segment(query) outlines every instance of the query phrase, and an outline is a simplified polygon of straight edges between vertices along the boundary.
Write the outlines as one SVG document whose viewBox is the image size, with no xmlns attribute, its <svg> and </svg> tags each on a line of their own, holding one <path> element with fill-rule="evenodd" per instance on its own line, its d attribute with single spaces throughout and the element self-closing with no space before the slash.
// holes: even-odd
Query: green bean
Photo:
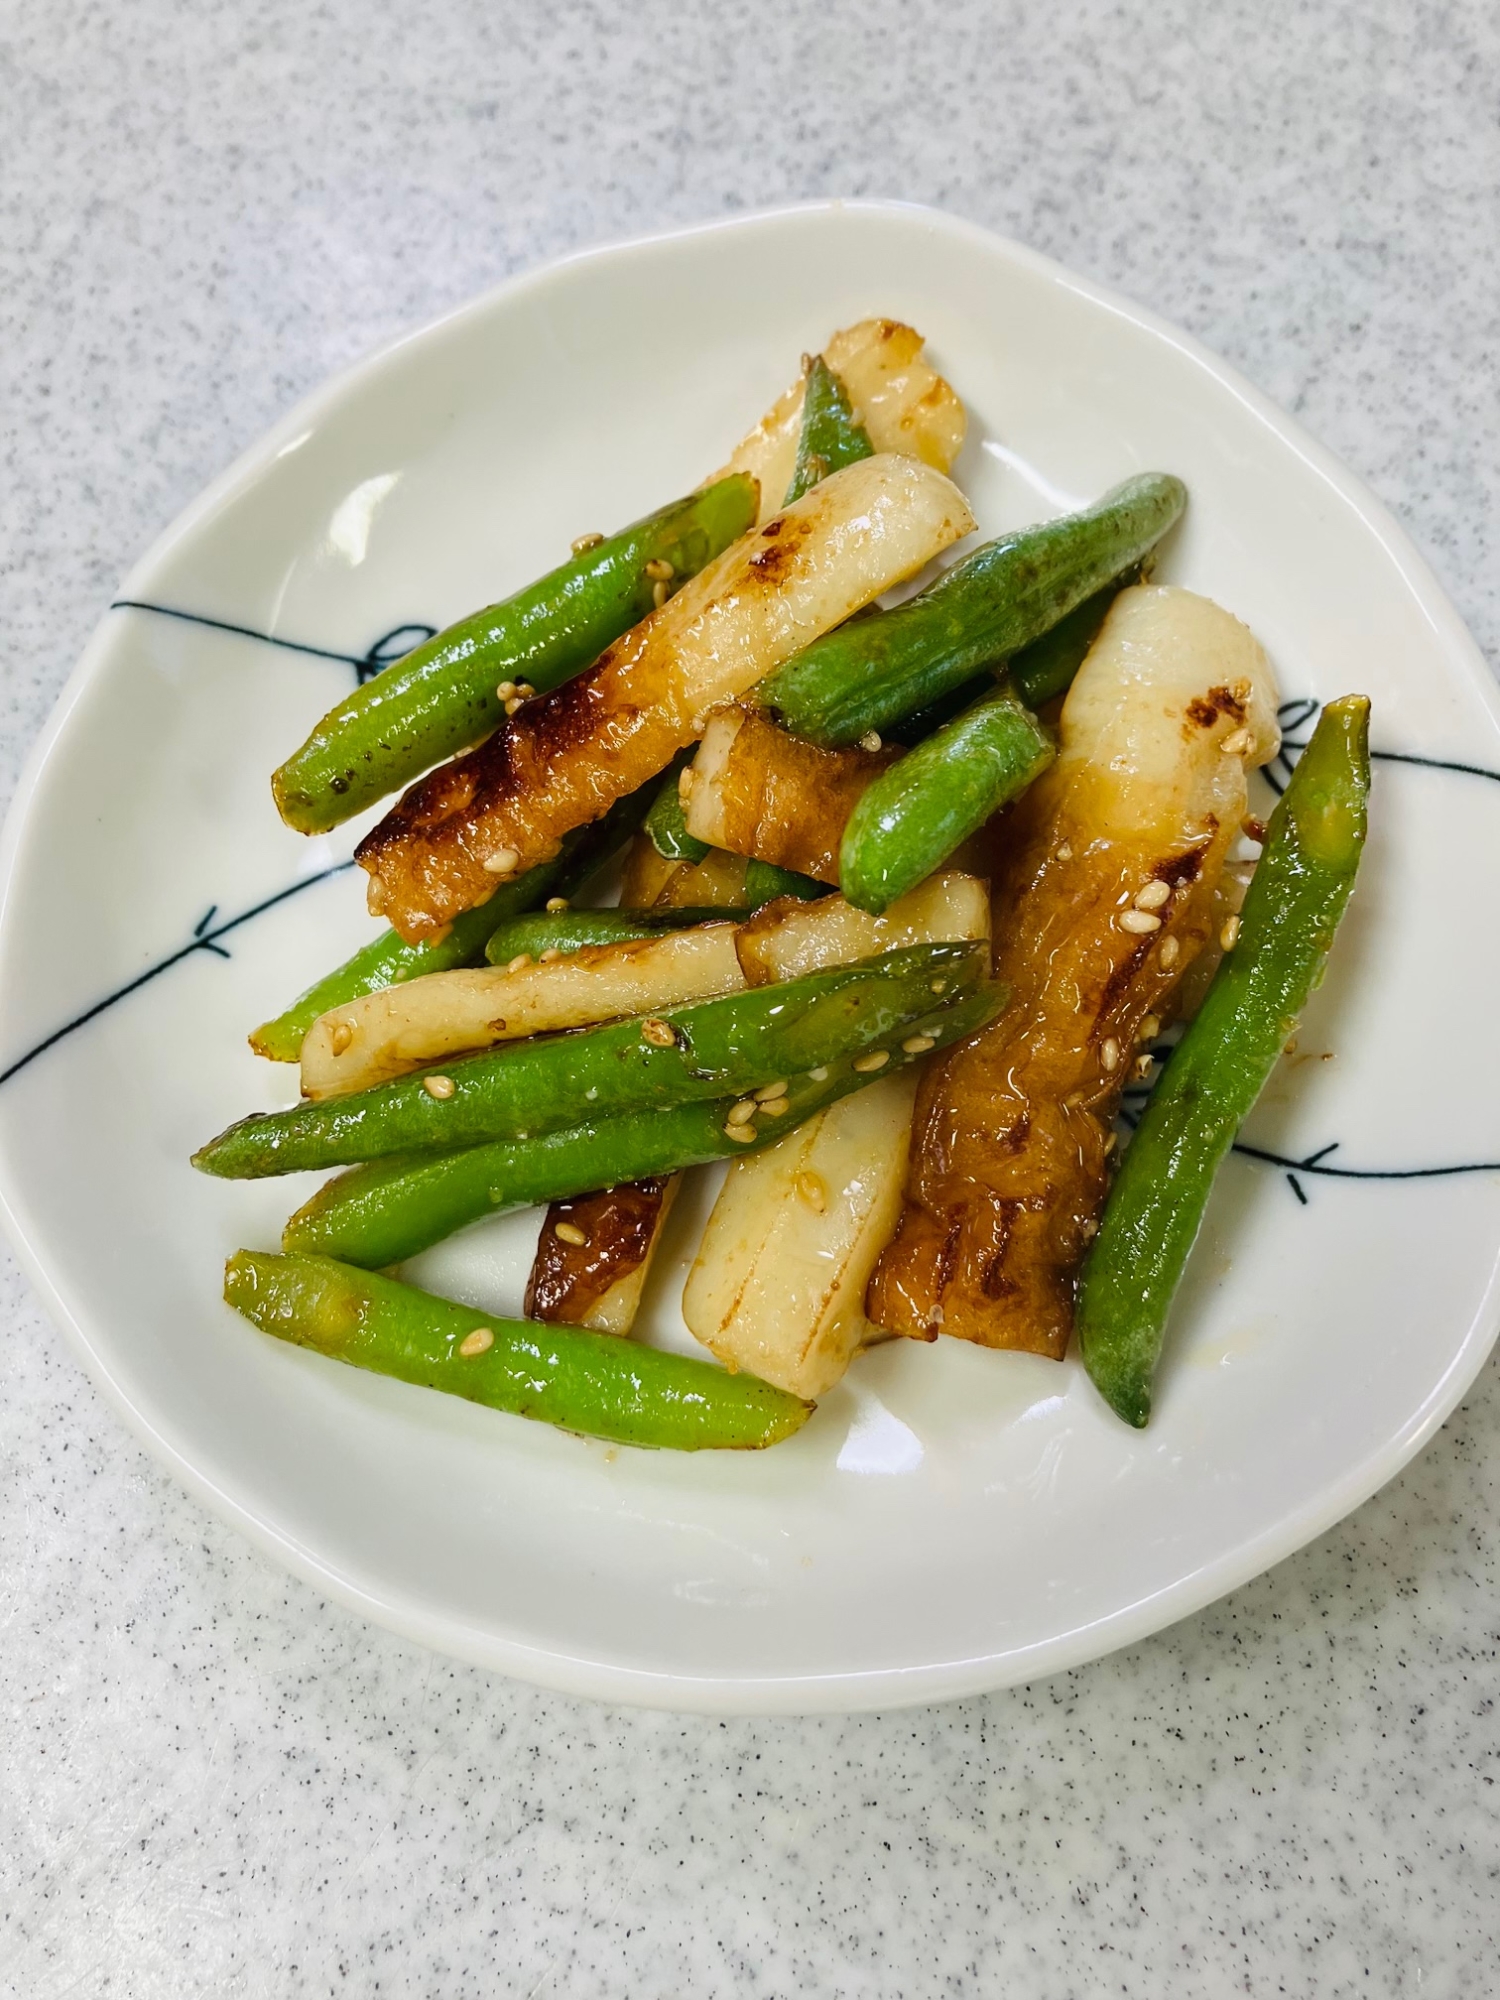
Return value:
<svg viewBox="0 0 1500 2000">
<path fill-rule="evenodd" d="M 824 747 L 839 747 L 891 726 L 1040 638 L 1073 609 L 1150 550 L 1179 517 L 1187 496 L 1181 482 L 1167 475 L 1147 474 L 1123 483 L 1086 512 L 1039 524 L 999 538 L 951 568 L 920 594 L 893 609 L 835 628 L 765 678 L 756 692 L 761 703 L 790 731 Z"/>
<path fill-rule="evenodd" d="M 794 474 L 783 504 L 789 506 L 834 471 L 873 455 L 873 446 L 864 428 L 857 422 L 842 382 L 819 355 L 812 360 L 805 378 L 803 410 Z"/>
<path fill-rule="evenodd" d="M 817 900 L 834 892 L 830 886 L 798 872 L 752 858 L 747 863 L 745 881 L 745 898 L 752 911 L 771 901 L 789 895 L 801 901 Z"/>
<path fill-rule="evenodd" d="M 497 928 L 486 948 L 486 956 L 492 964 L 505 965 L 522 953 L 539 960 L 547 951 L 566 953 L 585 947 L 652 938 L 673 931 L 708 923 L 741 922 L 753 912 L 749 909 L 673 907 L 609 908 L 525 915 Z"/>
<path fill-rule="evenodd" d="M 1354 883 L 1366 835 L 1369 776 L 1367 699 L 1352 696 L 1328 705 L 1270 821 L 1263 853 L 1246 895 L 1237 939 L 1217 969 L 1202 1006 L 1168 1061 L 1124 1158 L 1080 1278 L 1077 1318 L 1085 1367 L 1108 1403 L 1126 1422 L 1141 1428 L 1150 1418 L 1153 1377 L 1173 1296 L 1200 1227 L 1215 1173 L 1273 1069 L 1323 968 Z"/>
<path fill-rule="evenodd" d="M 737 473 L 673 504 L 586 550 L 513 596 L 446 629 L 340 702 L 273 776 L 272 790 L 283 819 L 301 832 L 325 832 L 497 728 L 507 712 L 497 685 L 522 682 L 543 693 L 578 672 L 652 609 L 658 580 L 692 576 L 754 523 L 758 502 L 756 481 Z"/>
<path fill-rule="evenodd" d="M 225 1266 L 225 1300 L 266 1333 L 342 1362 L 576 1432 L 637 1446 L 680 1449 L 765 1447 L 790 1435 L 804 1424 L 813 1406 L 748 1374 L 732 1374 L 706 1361 L 656 1350 L 606 1334 L 495 1317 L 392 1280 L 320 1257 L 269 1255 L 241 1250 Z"/>
<path fill-rule="evenodd" d="M 665 1011 L 660 1017 L 618 1022 L 576 1033 L 524 1041 L 453 1062 L 440 1079 L 429 1074 L 401 1077 L 365 1090 L 242 1119 L 193 1157 L 199 1169 L 225 1178 L 248 1178 L 368 1160 L 419 1147 L 448 1148 L 542 1133 L 575 1123 L 585 1105 L 605 1116 L 742 1092 L 870 1047 L 931 1008 L 933 991 L 943 990 L 949 1002 L 972 990 L 987 970 L 988 948 L 971 942 L 907 946 L 861 962 Z"/>
<path fill-rule="evenodd" d="M 582 889 L 636 830 L 650 798 L 646 787 L 613 806 L 599 821 L 566 835 L 557 856 L 498 888 L 486 903 L 457 917 L 440 943 L 410 946 L 389 928 L 309 988 L 280 1015 L 255 1030 L 250 1037 L 252 1049 L 273 1061 L 297 1062 L 307 1030 L 324 1013 L 364 995 L 430 973 L 480 964 L 492 933 L 501 925 L 554 896 L 568 897 Z"/>
<path fill-rule="evenodd" d="M 687 832 L 679 785 L 681 770 L 691 762 L 696 745 L 687 748 L 676 757 L 658 787 L 644 823 L 645 829 L 658 853 L 668 859 L 699 863 L 706 859 L 711 850 L 709 845 Z"/>
<path fill-rule="evenodd" d="M 1004 682 L 1034 710 L 1067 690 L 1088 653 L 1117 594 L 1142 580 L 1142 565 L 1134 564 L 1064 616 L 1057 624 L 1010 659 L 1004 671 Z"/>
<path fill-rule="evenodd" d="M 856 1068 L 851 1055 L 790 1075 L 786 1094 L 731 1123 L 744 1094 L 608 1118 L 523 1141 L 476 1146 L 455 1152 L 409 1154 L 357 1167 L 331 1180 L 289 1220 L 283 1239 L 285 1249 L 318 1252 L 376 1268 L 398 1263 L 485 1216 L 673 1172 L 768 1145 L 815 1112 L 921 1054 L 901 1046 L 915 1038 L 943 1048 L 984 1026 L 1004 1004 L 1004 991 L 986 982 L 943 1011 L 932 1011 L 888 1036 L 889 1061 L 877 1070 Z"/>
<path fill-rule="evenodd" d="M 839 879 L 843 896 L 857 907 L 878 914 L 937 868 L 1004 803 L 1022 793 L 1056 755 L 1050 736 L 1029 710 L 1003 689 L 990 694 L 875 777 L 859 799 L 845 827 L 840 846 Z"/>
</svg>

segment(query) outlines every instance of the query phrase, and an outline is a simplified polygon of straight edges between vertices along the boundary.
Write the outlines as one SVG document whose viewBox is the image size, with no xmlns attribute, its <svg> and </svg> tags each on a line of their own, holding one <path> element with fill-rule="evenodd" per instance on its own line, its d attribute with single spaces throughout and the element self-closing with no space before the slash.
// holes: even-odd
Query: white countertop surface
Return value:
<svg viewBox="0 0 1500 2000">
<path fill-rule="evenodd" d="M 6 1255 L 0 1285 L 0 1994 L 61 1995 L 813 1996 L 1493 1995 L 1500 1981 L 1500 1380 L 1494 1365 L 1410 1471 L 1321 1541 L 1228 1600 L 1134 1650 L 1032 1688 L 944 1708 L 848 1720 L 718 1722 L 599 1710 L 458 1667 L 371 1628 L 275 1570 L 156 1471 L 88 1386 Z M 1026 241 L 1189 327 L 1285 404 L 1373 484 L 1421 543 L 1493 662 L 1498 660 L 1500 17 L 1489 0 L 1072 4 L 843 0 L 775 9 L 473 0 L 172 5 L 169 0 L 14 0 L 0 15 L 0 800 L 120 575 L 207 480 L 327 372 L 529 263 L 600 239 L 817 194 L 877 194 L 931 201 Z"/>
</svg>

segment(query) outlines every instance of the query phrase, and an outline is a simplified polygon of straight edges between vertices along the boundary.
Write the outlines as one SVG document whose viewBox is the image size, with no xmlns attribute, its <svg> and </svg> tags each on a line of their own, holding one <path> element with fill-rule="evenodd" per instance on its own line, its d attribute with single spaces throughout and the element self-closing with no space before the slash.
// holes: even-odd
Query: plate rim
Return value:
<svg viewBox="0 0 1500 2000">
<path fill-rule="evenodd" d="M 1477 1377 L 1500 1334 L 1500 1240 L 1486 1288 L 1448 1367 L 1401 1429 L 1379 1449 L 1288 1517 L 1129 1606 L 1028 1645 L 954 1660 L 815 1675 L 700 1676 L 644 1669 L 531 1644 L 431 1611 L 357 1573 L 330 1565 L 202 1467 L 117 1378 L 104 1345 L 73 1309 L 37 1250 L 21 1181 L 0 1139 L 0 1220 L 24 1274 L 95 1388 L 149 1455 L 217 1518 L 286 1570 L 373 1624 L 445 1655 L 564 1694 L 600 1702 L 716 1716 L 860 1713 L 923 1705 L 991 1692 L 1076 1668 L 1152 1636 L 1246 1584 L 1332 1528 L 1403 1470 L 1439 1429 Z M 111 599 L 139 594 L 144 580 L 220 509 L 253 484 L 285 448 L 411 347 L 549 284 L 576 266 L 621 261 L 654 246 L 749 230 L 801 218 L 852 213 L 914 221 L 994 255 L 1164 341 L 1258 417 L 1374 533 L 1384 555 L 1500 729 L 1500 688 L 1456 607 L 1412 537 L 1373 490 L 1285 410 L 1203 342 L 1174 323 L 1014 239 L 929 204 L 892 199 L 831 197 L 769 206 L 586 246 L 531 265 L 347 364 L 304 395 L 200 491 L 130 567 Z M 104 608 L 22 765 L 0 836 L 0 932 L 4 929 L 22 845 L 47 762 L 79 702 L 101 671 L 109 650 L 110 606 Z"/>
</svg>

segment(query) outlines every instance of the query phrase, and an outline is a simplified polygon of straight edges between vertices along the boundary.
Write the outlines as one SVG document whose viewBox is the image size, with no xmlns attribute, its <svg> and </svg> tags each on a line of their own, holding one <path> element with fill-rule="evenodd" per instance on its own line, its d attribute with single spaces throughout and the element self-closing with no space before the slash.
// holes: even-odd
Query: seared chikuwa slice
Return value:
<svg viewBox="0 0 1500 2000">
<path fill-rule="evenodd" d="M 1014 995 L 1004 1015 L 929 1069 L 919 1089 L 907 1200 L 895 1238 L 878 1263 L 866 1300 L 870 1320 L 894 1332 L 930 1340 L 941 1331 L 988 1345 L 1062 1356 L 1071 1331 L 1076 1270 L 1097 1225 L 1107 1188 L 1112 1121 L 1124 1084 L 1149 1066 L 1141 1053 L 1185 968 L 1210 940 L 1218 878 L 1246 811 L 1246 770 L 1275 753 L 1277 695 L 1270 667 L 1252 633 L 1219 606 L 1181 589 L 1135 587 L 1118 596 L 1061 712 L 1059 758 L 1016 807 L 1010 861 L 995 882 L 996 973 Z"/>
<path fill-rule="evenodd" d="M 739 990 L 745 983 L 736 955 L 734 926 L 726 922 L 706 924 L 656 937 L 583 947 L 543 964 L 521 956 L 508 965 L 436 973 L 366 995 L 320 1017 L 304 1039 L 301 1057 L 302 1093 L 318 1100 L 361 1090 L 453 1055 L 544 1032 L 553 1032 L 626 1016 L 646 1016 L 688 1001 Z"/>
<path fill-rule="evenodd" d="M 845 467 L 725 552 L 576 678 L 523 704 L 483 745 L 420 780 L 361 843 L 356 856 L 372 877 L 368 901 L 410 942 L 422 941 L 491 894 L 499 882 L 551 856 L 568 830 L 599 818 L 617 799 L 643 785 L 700 735 L 711 710 L 738 700 L 766 673 L 916 570 L 974 525 L 966 501 L 945 475 L 913 459 L 884 453 Z"/>
<path fill-rule="evenodd" d="M 875 1335 L 863 1311 L 867 1282 L 900 1212 L 917 1072 L 912 1069 L 885 1079 L 821 1112 L 764 1152 L 733 1162 L 711 1214 L 684 1293 L 683 1312 L 689 1329 L 725 1363 L 802 1395 L 820 1395 L 841 1377 L 854 1354 Z"/>
<path fill-rule="evenodd" d="M 854 746 L 828 751 L 789 735 L 757 711 L 734 707 L 710 717 L 694 761 L 683 774 L 687 832 L 711 845 L 787 868 L 837 886 L 840 841 L 850 814 L 872 780 L 902 754 L 900 750 Z"/>
<path fill-rule="evenodd" d="M 525 1296 L 526 1317 L 547 1323 L 579 1325 L 618 1335 L 628 1335 L 638 1309 L 652 1257 L 682 1178 L 677 1174 L 629 1183 L 551 1203 L 540 1233 Z"/>
<path fill-rule="evenodd" d="M 821 357 L 843 385 L 858 421 L 862 424 L 876 453 L 890 452 L 913 456 L 945 473 L 951 468 L 966 435 L 964 405 L 948 383 L 922 357 L 923 337 L 912 328 L 891 319 L 869 319 L 833 335 Z M 715 480 L 734 472 L 750 472 L 760 483 L 762 521 L 775 512 L 792 481 L 802 421 L 805 379 L 799 377 L 741 442 Z"/>
</svg>

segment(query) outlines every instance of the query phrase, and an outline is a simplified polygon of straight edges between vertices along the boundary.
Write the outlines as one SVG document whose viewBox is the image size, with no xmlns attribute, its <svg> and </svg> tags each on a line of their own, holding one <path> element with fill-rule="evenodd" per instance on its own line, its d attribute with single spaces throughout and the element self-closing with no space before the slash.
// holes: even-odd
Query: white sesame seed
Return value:
<svg viewBox="0 0 1500 2000">
<path fill-rule="evenodd" d="M 755 1091 L 754 1095 L 757 1102 L 763 1105 L 786 1095 L 788 1090 L 788 1083 L 784 1080 L 778 1080 L 764 1086 Z"/>
<path fill-rule="evenodd" d="M 561 896 L 556 896 L 548 898 L 544 906 L 546 913 L 557 914 L 568 910 L 570 906 L 568 898 Z"/>
<path fill-rule="evenodd" d="M 1098 1232 L 1099 1224 L 1097 1220 L 1091 1217 L 1084 1219 L 1081 1225 L 1081 1233 L 1085 1241 L 1092 1241 Z"/>
<path fill-rule="evenodd" d="M 424 1077 L 423 1086 L 427 1093 L 436 1100 L 448 1100 L 454 1095 L 455 1086 L 451 1077 L 435 1074 Z"/>
<path fill-rule="evenodd" d="M 1134 1060 L 1133 1073 L 1137 1081 L 1145 1081 L 1149 1079 L 1154 1069 L 1154 1060 L 1150 1053 L 1142 1053 Z"/>
<path fill-rule="evenodd" d="M 1154 1040 L 1161 1030 L 1161 1021 L 1158 1015 L 1154 1013 L 1148 1013 L 1143 1019 L 1140 1025 L 1139 1038 L 1144 1041 Z"/>
<path fill-rule="evenodd" d="M 1220 947 L 1226 952 L 1232 950 L 1237 941 L 1240 928 L 1240 919 L 1238 915 L 1230 915 L 1222 925 L 1219 936 Z"/>
<path fill-rule="evenodd" d="M 516 683 L 516 695 L 523 701 L 533 699 L 536 694 L 535 686 L 523 680 Z"/>
<path fill-rule="evenodd" d="M 516 683 L 512 680 L 505 680 L 498 684 L 495 691 L 497 699 L 503 703 L 507 703 L 516 696 Z"/>
<path fill-rule="evenodd" d="M 472 1358 L 486 1352 L 494 1343 L 494 1333 L 489 1327 L 479 1327 L 468 1333 L 459 1345 L 458 1353 L 465 1358 Z"/>
<path fill-rule="evenodd" d="M 748 1124 L 726 1124 L 723 1129 L 726 1136 L 735 1141 L 745 1143 L 753 1141 L 756 1136 L 752 1126 Z"/>
<path fill-rule="evenodd" d="M 747 1123 L 755 1116 L 756 1104 L 753 1098 L 738 1101 L 728 1113 L 727 1123 L 732 1126 L 739 1126 Z"/>
<path fill-rule="evenodd" d="M 1252 733 L 1249 729 L 1243 727 L 1234 731 L 1221 742 L 1220 747 L 1221 754 L 1232 756 L 1244 756 L 1252 749 L 1254 741 Z"/>
<path fill-rule="evenodd" d="M 1241 831 L 1246 839 L 1258 845 L 1264 845 L 1268 830 L 1266 824 L 1258 815 L 1248 814 L 1241 821 Z"/>
<path fill-rule="evenodd" d="M 658 580 L 652 585 L 652 599 L 654 608 L 658 610 L 664 606 L 668 595 L 668 587 L 666 581 Z"/>
<path fill-rule="evenodd" d="M 1121 913 L 1118 919 L 1119 927 L 1127 933 L 1142 935 L 1151 933 L 1161 928 L 1162 918 L 1149 911 L 1131 908 Z"/>
<path fill-rule="evenodd" d="M 930 982 L 930 990 L 935 994 L 940 994 L 946 990 L 947 983 L 946 979 L 938 979 Z"/>
<path fill-rule="evenodd" d="M 331 1052 L 335 1057 L 342 1056 L 351 1044 L 355 1033 L 354 1024 L 342 1021 L 334 1024 L 330 1032 L 330 1042 Z"/>
<path fill-rule="evenodd" d="M 577 1247 L 586 1247 L 589 1242 L 588 1234 L 576 1224 L 567 1221 L 563 1221 L 554 1225 L 553 1235 L 563 1243 Z"/>
<path fill-rule="evenodd" d="M 828 1078 L 830 1072 L 827 1066 L 820 1066 L 808 1071 L 809 1080 L 820 1083 Z"/>
<path fill-rule="evenodd" d="M 675 574 L 674 564 L 664 558 L 655 558 L 648 561 L 644 567 L 645 575 L 655 581 L 669 581 Z"/>
<path fill-rule="evenodd" d="M 501 876 L 514 873 L 519 866 L 521 857 L 519 851 L 513 847 L 502 847 L 488 857 L 483 864 L 485 871 L 494 875 Z"/>
<path fill-rule="evenodd" d="M 926 1035 L 916 1034 L 905 1039 L 901 1045 L 904 1053 L 916 1055 L 925 1053 L 935 1047 L 935 1038 Z"/>
<path fill-rule="evenodd" d="M 1180 953 L 1180 940 L 1174 935 L 1170 935 L 1162 941 L 1159 957 L 1162 968 L 1168 970 L 1175 964 Z"/>
<path fill-rule="evenodd" d="M 563 956 L 562 951 L 555 945 L 542 951 L 538 960 L 538 964 L 546 964 L 554 962 Z"/>
<path fill-rule="evenodd" d="M 522 697 L 516 695 L 507 700 L 504 705 L 507 718 L 515 715 L 523 704 Z"/>
<path fill-rule="evenodd" d="M 785 1113 L 789 1108 L 789 1100 L 783 1096 L 760 1104 L 759 1109 L 762 1114 L 768 1116 L 779 1116 Z"/>
<path fill-rule="evenodd" d="M 827 1186 L 819 1175 L 810 1171 L 802 1171 L 795 1176 L 794 1185 L 800 1198 L 818 1214 L 825 1212 L 827 1204 Z"/>
<path fill-rule="evenodd" d="M 1073 851 L 1070 844 L 1064 843 L 1057 850 L 1056 857 L 1059 861 L 1066 862 L 1073 858 Z"/>
<path fill-rule="evenodd" d="M 858 747 L 869 753 L 878 753 L 882 747 L 882 739 L 878 731 L 872 729 L 864 734 L 858 741 Z"/>
<path fill-rule="evenodd" d="M 1114 1151 L 1117 1144 L 1117 1134 L 1111 1130 L 1106 1136 L 1103 1151 L 1106 1158 Z"/>
<path fill-rule="evenodd" d="M 532 964 L 532 958 L 529 953 L 523 952 L 518 954 L 508 962 L 506 968 L 507 972 L 514 973 L 526 968 Z"/>
<path fill-rule="evenodd" d="M 890 1059 L 889 1050 L 877 1049 L 866 1052 L 853 1060 L 851 1067 L 856 1073 L 867 1074 L 875 1072 L 886 1066 Z"/>
<path fill-rule="evenodd" d="M 675 1046 L 676 1036 L 672 1026 L 667 1022 L 657 1017 L 649 1017 L 643 1021 L 641 1029 L 642 1039 L 654 1046 L 664 1048 Z"/>
<path fill-rule="evenodd" d="M 602 544 L 605 538 L 602 533 L 596 531 L 583 534 L 575 538 L 570 545 L 574 555 L 581 555 Z"/>
<path fill-rule="evenodd" d="M 1119 1065 L 1120 1051 L 1118 1040 L 1110 1036 L 1102 1043 L 1100 1052 L 1102 1065 L 1107 1073 L 1113 1073 Z"/>
<path fill-rule="evenodd" d="M 680 798 L 685 805 L 691 795 L 695 779 L 695 773 L 692 765 L 688 765 L 680 772 L 678 780 L 678 790 Z"/>
<path fill-rule="evenodd" d="M 1158 910 L 1170 899 L 1172 891 L 1170 883 L 1157 879 L 1146 883 L 1136 894 L 1133 900 L 1138 909 L 1149 911 Z"/>
</svg>

